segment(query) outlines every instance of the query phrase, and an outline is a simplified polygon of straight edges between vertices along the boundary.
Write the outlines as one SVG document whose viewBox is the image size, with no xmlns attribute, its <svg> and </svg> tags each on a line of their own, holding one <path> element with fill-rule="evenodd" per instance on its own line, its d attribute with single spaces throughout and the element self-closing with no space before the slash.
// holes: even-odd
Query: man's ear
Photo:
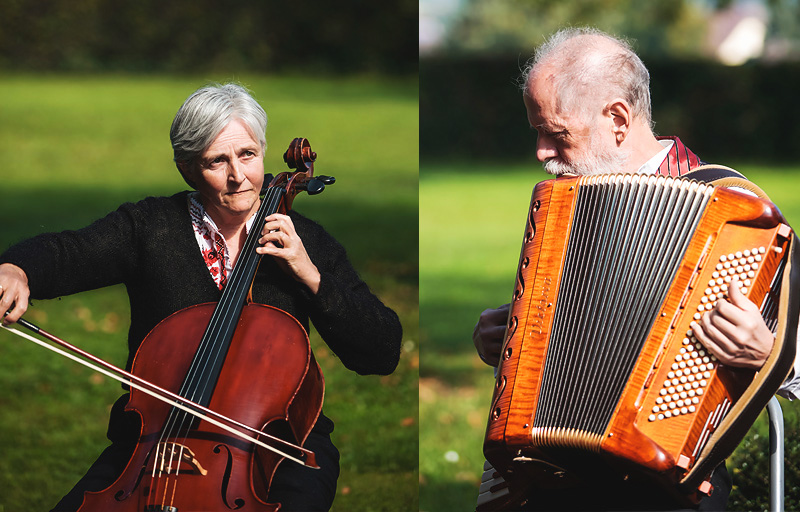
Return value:
<svg viewBox="0 0 800 512">
<path fill-rule="evenodd" d="M 192 179 L 191 165 L 187 162 L 176 162 L 176 165 L 181 175 L 185 181 L 191 188 L 196 189 L 195 183 Z"/>
<path fill-rule="evenodd" d="M 607 116 L 611 118 L 612 124 L 612 131 L 618 145 L 622 143 L 626 138 L 631 127 L 633 117 L 630 105 L 623 98 L 617 98 L 606 104 L 604 112 Z"/>
</svg>

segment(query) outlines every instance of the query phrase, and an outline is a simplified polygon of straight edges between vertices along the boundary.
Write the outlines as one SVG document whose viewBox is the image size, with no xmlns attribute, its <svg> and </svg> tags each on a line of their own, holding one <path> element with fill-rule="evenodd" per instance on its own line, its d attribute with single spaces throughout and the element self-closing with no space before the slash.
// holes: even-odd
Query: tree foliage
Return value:
<svg viewBox="0 0 800 512">
<path fill-rule="evenodd" d="M 554 2 L 547 0 L 468 0 L 452 27 L 444 46 L 445 51 L 462 52 L 506 53 L 510 49 L 532 49 L 542 43 L 545 36 L 563 27 L 591 25 L 605 31 L 635 39 L 638 52 L 652 54 L 697 55 L 703 40 L 703 10 L 690 0 L 653 1 L 631 0 L 574 0 L 567 2 Z"/>
<path fill-rule="evenodd" d="M 56 70 L 79 71 L 107 70 L 187 72 L 192 71 L 247 69 L 254 71 L 297 70 L 331 72 L 372 72 L 409 73 L 417 70 L 417 2 L 410 0 L 394 0 L 378 3 L 362 0 L 349 0 L 345 3 L 310 0 L 276 1 L 241 0 L 230 2 L 211 0 L 173 1 L 151 0 L 6 0 L 0 3 L 0 68 L 17 70 Z"/>
</svg>

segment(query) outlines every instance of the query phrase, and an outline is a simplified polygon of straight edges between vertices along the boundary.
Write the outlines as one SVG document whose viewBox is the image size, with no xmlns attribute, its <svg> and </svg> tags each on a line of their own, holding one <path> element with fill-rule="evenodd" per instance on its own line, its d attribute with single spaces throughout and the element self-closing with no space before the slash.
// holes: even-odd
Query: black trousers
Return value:
<svg viewBox="0 0 800 512">
<path fill-rule="evenodd" d="M 270 503 L 281 503 L 283 512 L 324 512 L 330 509 L 335 496 L 339 470 L 339 453 L 330 438 L 333 428 L 333 422 L 322 414 L 305 442 L 304 447 L 314 452 L 320 469 L 313 469 L 288 461 L 283 461 L 278 467 L 271 484 L 268 499 Z M 81 506 L 85 491 L 101 491 L 114 483 L 124 470 L 136 445 L 123 440 L 133 431 L 139 433 L 138 416 L 134 419 L 130 412 L 121 416 L 122 410 L 127 402 L 127 396 L 123 396 L 115 405 L 112 411 L 109 429 L 109 437 L 112 441 L 112 445 L 105 449 L 71 491 L 53 508 L 52 512 L 74 512 Z"/>
<path fill-rule="evenodd" d="M 585 511 L 662 511 L 687 512 L 695 510 L 704 511 L 724 511 L 732 486 L 732 480 L 723 462 L 712 473 L 711 483 L 714 489 L 711 495 L 703 498 L 697 506 L 690 509 L 678 507 L 667 500 L 654 497 L 650 491 L 643 492 L 634 483 L 628 487 L 611 489 L 600 485 L 575 489 L 555 490 L 540 490 L 529 492 L 528 500 L 520 510 L 525 511 Z"/>
</svg>

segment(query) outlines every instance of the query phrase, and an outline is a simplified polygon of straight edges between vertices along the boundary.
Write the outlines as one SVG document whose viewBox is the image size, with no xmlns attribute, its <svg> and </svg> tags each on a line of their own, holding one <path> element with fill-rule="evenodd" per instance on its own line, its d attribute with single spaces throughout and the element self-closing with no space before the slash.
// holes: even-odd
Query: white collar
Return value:
<svg viewBox="0 0 800 512">
<path fill-rule="evenodd" d="M 663 149 L 642 165 L 637 172 L 644 174 L 654 174 L 656 173 L 669 152 L 675 144 L 674 140 L 666 139 L 661 139 L 657 141 L 663 146 Z"/>
<path fill-rule="evenodd" d="M 221 234 L 214 221 L 206 211 L 200 200 L 199 192 L 195 191 L 189 194 L 190 205 L 198 210 L 195 215 L 197 215 L 197 220 L 201 220 L 209 229 L 210 231 Z M 256 214 L 255 212 L 246 222 L 245 229 L 246 234 L 249 234 L 251 228 L 255 218 Z"/>
</svg>

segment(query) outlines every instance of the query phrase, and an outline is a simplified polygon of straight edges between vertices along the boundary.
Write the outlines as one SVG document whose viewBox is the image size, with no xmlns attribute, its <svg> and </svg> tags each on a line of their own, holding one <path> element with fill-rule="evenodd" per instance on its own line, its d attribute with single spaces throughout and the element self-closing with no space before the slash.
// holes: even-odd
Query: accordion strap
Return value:
<svg viewBox="0 0 800 512">
<path fill-rule="evenodd" d="M 733 169 L 728 167 L 716 164 L 705 164 L 696 168 L 682 176 L 683 178 L 692 179 L 710 184 L 716 186 L 745 189 L 753 193 L 758 197 L 769 200 L 767 194 L 759 187 L 746 179 L 744 175 Z"/>
</svg>

